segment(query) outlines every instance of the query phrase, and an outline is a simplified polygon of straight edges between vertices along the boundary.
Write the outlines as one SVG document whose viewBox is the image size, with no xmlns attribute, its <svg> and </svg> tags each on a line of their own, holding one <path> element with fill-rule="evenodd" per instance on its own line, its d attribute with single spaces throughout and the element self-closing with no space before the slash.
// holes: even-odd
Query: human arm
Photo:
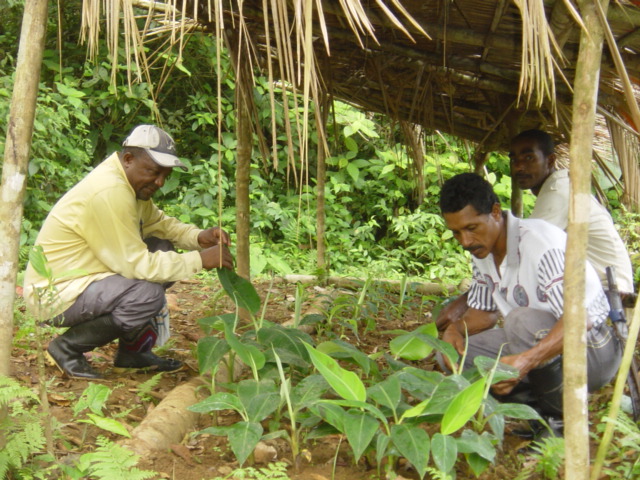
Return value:
<svg viewBox="0 0 640 480">
<path fill-rule="evenodd" d="M 445 305 L 440 311 L 435 321 L 438 331 L 444 332 L 448 328 L 450 324 L 460 319 L 461 317 L 466 311 L 468 307 L 467 305 L 468 291 L 467 291 Z"/>
</svg>

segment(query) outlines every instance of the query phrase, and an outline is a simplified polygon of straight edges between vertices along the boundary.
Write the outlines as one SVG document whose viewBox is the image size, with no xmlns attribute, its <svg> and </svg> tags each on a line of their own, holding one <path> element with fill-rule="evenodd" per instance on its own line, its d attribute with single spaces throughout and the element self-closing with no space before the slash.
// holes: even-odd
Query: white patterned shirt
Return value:
<svg viewBox="0 0 640 480">
<path fill-rule="evenodd" d="M 564 255 L 567 235 L 561 229 L 542 220 L 534 219 L 519 219 L 508 212 L 502 212 L 505 217 L 507 232 L 507 249 L 505 257 L 497 270 L 492 253 L 483 259 L 473 258 L 473 279 L 467 302 L 468 306 L 475 309 L 487 311 L 499 310 L 504 318 L 513 308 L 526 307 L 549 312 L 558 320 L 563 314 Z M 594 327 L 606 320 L 609 310 L 609 305 L 597 274 L 587 261 L 585 305 L 588 317 Z"/>
</svg>

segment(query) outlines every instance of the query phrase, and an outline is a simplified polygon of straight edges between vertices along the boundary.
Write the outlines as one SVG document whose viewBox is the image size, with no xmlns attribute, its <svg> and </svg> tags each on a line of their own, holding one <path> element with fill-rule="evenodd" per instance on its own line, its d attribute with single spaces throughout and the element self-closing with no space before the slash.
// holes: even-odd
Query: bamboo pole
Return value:
<svg viewBox="0 0 640 480">
<path fill-rule="evenodd" d="M 323 276 L 328 274 L 326 254 L 325 229 L 326 225 L 325 197 L 326 179 L 326 159 L 327 155 L 326 142 L 319 138 L 318 142 L 316 183 L 317 181 L 316 202 L 316 217 L 317 223 L 316 232 L 317 254 L 317 265 L 319 270 Z M 329 108 L 329 101 L 327 95 L 321 95 L 322 100 L 321 104 L 317 106 L 316 120 L 320 123 L 317 130 L 325 132 Z"/>
<path fill-rule="evenodd" d="M 603 43 L 603 31 L 592 0 L 578 0 L 579 11 L 587 29 L 581 31 L 580 47 L 574 84 L 573 116 L 570 149 L 570 169 L 571 191 L 569 210 L 568 236 L 566 249 L 564 287 L 564 355 L 563 359 L 565 440 L 566 461 L 564 478 L 575 480 L 587 480 L 589 476 L 589 445 L 587 399 L 586 330 L 586 311 L 584 307 L 585 291 L 585 265 L 589 211 L 592 149 L 597 95 Z M 604 10 L 608 8 L 608 0 L 602 0 L 601 4 Z"/>
<path fill-rule="evenodd" d="M 46 29 L 48 0 L 27 0 L 25 3 L 12 100 L 8 122 L 0 191 L 0 237 L 2 241 L 0 248 L 0 375 L 9 375 L 13 325 L 13 307 L 19 258 L 20 231 L 23 212 L 23 201 L 26 189 L 27 171 L 31 142 Z"/>
</svg>

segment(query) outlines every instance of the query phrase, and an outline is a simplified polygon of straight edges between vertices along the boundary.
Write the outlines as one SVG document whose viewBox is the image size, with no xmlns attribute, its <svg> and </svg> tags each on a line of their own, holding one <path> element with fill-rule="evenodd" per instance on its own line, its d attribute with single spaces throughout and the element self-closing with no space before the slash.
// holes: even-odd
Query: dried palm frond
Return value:
<svg viewBox="0 0 640 480">
<path fill-rule="evenodd" d="M 555 106 L 556 89 L 555 84 L 555 71 L 561 71 L 553 53 L 554 52 L 562 59 L 562 53 L 558 46 L 545 14 L 544 4 L 543 0 L 513 0 L 521 12 L 522 20 L 522 58 L 519 91 L 519 96 L 525 95 L 527 105 L 535 95 L 535 106 L 540 107 L 546 97 Z"/>
<path fill-rule="evenodd" d="M 640 157 L 640 143 L 636 133 L 632 131 L 621 122 L 614 121 L 612 117 L 607 117 L 607 125 L 611 135 L 611 139 L 617 155 L 622 172 L 622 178 L 624 181 L 624 190 L 622 201 L 627 208 L 633 211 L 639 211 L 640 201 L 640 167 L 637 162 Z"/>
</svg>

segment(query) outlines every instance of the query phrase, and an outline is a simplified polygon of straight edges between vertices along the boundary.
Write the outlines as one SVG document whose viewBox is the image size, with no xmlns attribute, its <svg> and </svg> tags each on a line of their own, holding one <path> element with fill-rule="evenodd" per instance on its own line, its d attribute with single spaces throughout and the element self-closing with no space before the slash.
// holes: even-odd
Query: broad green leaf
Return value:
<svg viewBox="0 0 640 480">
<path fill-rule="evenodd" d="M 496 453 L 492 436 L 486 432 L 479 436 L 475 431 L 466 428 L 456 440 L 458 452 L 467 454 L 474 453 L 479 455 L 489 461 L 493 461 L 495 457 Z"/>
<path fill-rule="evenodd" d="M 241 466 L 243 465 L 249 455 L 253 452 L 263 433 L 263 427 L 258 423 L 251 423 L 242 421 L 236 423 L 229 427 L 227 434 L 230 446 Z"/>
<path fill-rule="evenodd" d="M 431 440 L 431 454 L 434 461 L 439 470 L 443 472 L 448 472 L 452 470 L 456 462 L 457 454 L 457 444 L 455 438 L 447 435 L 443 435 L 439 433 L 435 433 Z"/>
<path fill-rule="evenodd" d="M 481 474 L 486 470 L 490 463 L 488 460 L 475 453 L 471 453 L 465 455 L 467 461 L 473 473 L 477 477 Z"/>
<path fill-rule="evenodd" d="M 348 137 L 347 135 L 344 139 L 344 143 L 348 150 L 354 152 L 358 152 L 358 146 L 356 142 L 353 138 Z"/>
<path fill-rule="evenodd" d="M 498 362 L 496 364 L 496 359 L 483 356 L 474 357 L 474 364 L 482 376 L 488 377 L 495 365 L 495 369 L 493 373 L 492 384 L 498 383 L 498 382 L 518 377 L 520 372 L 513 366 Z"/>
<path fill-rule="evenodd" d="M 441 424 L 441 433 L 444 435 L 449 435 L 461 428 L 473 417 L 480 407 L 482 403 L 486 379 L 484 378 L 475 382 L 458 394 L 453 400 L 445 412 Z"/>
<path fill-rule="evenodd" d="M 366 390 L 362 382 L 356 373 L 346 370 L 339 366 L 337 362 L 326 354 L 322 353 L 305 343 L 307 349 L 314 365 L 319 372 L 327 381 L 332 388 L 343 398 L 347 400 L 351 400 L 366 401 Z"/>
<path fill-rule="evenodd" d="M 89 420 L 79 420 L 79 422 L 86 423 L 90 423 L 104 430 L 120 435 L 130 438 L 132 438 L 125 426 L 120 422 L 116 420 L 111 418 L 107 418 L 97 415 L 89 413 L 88 416 Z"/>
<path fill-rule="evenodd" d="M 86 96 L 85 92 L 81 91 L 58 82 L 55 82 L 58 92 L 67 97 L 70 97 L 69 100 L 72 98 L 80 98 Z"/>
<path fill-rule="evenodd" d="M 236 314 L 232 313 L 225 314 L 198 319 L 197 322 L 200 327 L 205 333 L 210 334 L 212 330 L 223 331 L 226 324 L 233 325 L 235 322 Z"/>
<path fill-rule="evenodd" d="M 469 382 L 464 378 L 458 375 L 450 375 L 452 376 L 445 377 L 435 389 L 431 397 L 431 401 L 428 405 L 423 414 L 428 415 L 435 415 L 444 414 L 450 406 L 452 401 L 462 391 L 469 386 Z"/>
<path fill-rule="evenodd" d="M 276 388 L 274 381 L 269 379 L 258 381 L 252 379 L 250 380 L 244 380 L 239 383 L 237 387 L 237 394 L 240 401 L 246 409 L 248 422 L 259 422 L 263 420 L 279 406 L 280 396 Z"/>
<path fill-rule="evenodd" d="M 212 411 L 229 410 L 233 410 L 241 414 L 244 414 L 244 409 L 242 404 L 237 396 L 227 392 L 219 392 L 212 395 L 206 399 L 189 407 L 188 410 L 198 413 L 208 413 Z"/>
<path fill-rule="evenodd" d="M 368 403 L 355 400 L 353 400 L 325 399 L 327 400 L 321 400 L 322 403 L 338 405 L 351 408 L 356 408 L 370 412 L 373 415 L 385 425 L 388 425 L 388 422 L 384 414 L 376 407 Z"/>
<path fill-rule="evenodd" d="M 348 343 L 341 340 L 333 340 L 329 341 L 323 342 L 316 347 L 317 350 L 338 359 L 347 359 L 352 360 L 363 369 L 364 375 L 369 375 L 373 370 L 374 374 L 378 371 L 376 363 L 367 355 Z"/>
<path fill-rule="evenodd" d="M 225 325 L 225 337 L 229 345 L 235 352 L 241 360 L 253 370 L 254 375 L 264 366 L 266 361 L 263 353 L 258 348 L 253 345 L 241 343 L 236 337 L 229 325 Z"/>
<path fill-rule="evenodd" d="M 217 269 L 219 279 L 225 291 L 234 301 L 239 308 L 244 308 L 255 315 L 258 311 L 261 303 L 260 298 L 251 282 L 241 277 L 233 271 L 225 268 Z"/>
<path fill-rule="evenodd" d="M 433 348 L 430 344 L 425 343 L 417 334 L 427 335 L 431 337 L 437 337 L 437 328 L 435 323 L 429 323 L 419 327 L 415 330 L 401 335 L 391 340 L 389 344 L 390 350 L 392 354 L 398 357 L 410 360 L 420 360 L 426 357 L 432 352 Z"/>
<path fill-rule="evenodd" d="M 329 386 L 324 377 L 318 374 L 314 374 L 306 377 L 296 385 L 293 388 L 291 392 L 291 401 L 294 409 L 299 410 L 317 402 L 324 393 L 328 390 Z"/>
<path fill-rule="evenodd" d="M 344 433 L 344 422 L 346 413 L 339 405 L 323 401 L 309 407 L 310 409 L 327 423 L 331 425 L 339 431 L 339 432 Z"/>
<path fill-rule="evenodd" d="M 452 345 L 444 341 L 434 337 L 420 333 L 415 333 L 416 337 L 420 339 L 427 344 L 431 346 L 438 351 L 447 357 L 449 361 L 453 364 L 458 362 L 459 358 L 459 354 Z"/>
<path fill-rule="evenodd" d="M 417 417 L 422 415 L 429 404 L 433 398 L 427 398 L 416 405 L 404 411 L 402 415 L 400 420 L 401 422 L 408 418 L 412 418 Z"/>
<path fill-rule="evenodd" d="M 381 382 L 368 389 L 368 397 L 373 399 L 377 403 L 390 409 L 395 412 L 401 398 L 401 390 L 400 381 L 396 375 L 388 376 L 383 382 Z"/>
<path fill-rule="evenodd" d="M 379 423 L 371 416 L 359 410 L 352 409 L 347 412 L 344 419 L 345 434 L 354 453 L 356 463 L 369 445 L 379 427 Z"/>
<path fill-rule="evenodd" d="M 427 371 L 412 367 L 406 367 L 395 374 L 400 380 L 402 389 L 406 390 L 413 396 L 419 399 L 431 397 L 434 391 L 441 382 L 446 378 L 442 373 L 433 371 Z"/>
<path fill-rule="evenodd" d="M 225 340 L 210 336 L 198 339 L 197 350 L 197 354 L 199 370 L 199 374 L 203 375 L 211 371 L 215 371 L 223 357 L 231 349 Z"/>
<path fill-rule="evenodd" d="M 84 409 L 89 408 L 95 415 L 101 415 L 104 407 L 111 393 L 111 389 L 105 385 L 95 383 L 91 383 L 84 391 L 74 406 L 73 411 L 74 416 L 76 416 Z"/>
<path fill-rule="evenodd" d="M 493 411 L 494 414 L 501 415 L 512 418 L 527 420 L 543 420 L 537 411 L 528 405 L 515 403 L 502 403 L 497 405 Z"/>
<path fill-rule="evenodd" d="M 484 410 L 484 416 L 488 418 L 488 423 L 493 433 L 500 442 L 502 442 L 504 438 L 505 421 L 505 417 L 502 415 L 493 415 L 495 409 L 501 404 L 491 396 L 485 397 Z"/>
<path fill-rule="evenodd" d="M 29 255 L 29 261 L 33 269 L 42 277 L 46 279 L 52 279 L 52 272 L 48 265 L 47 259 L 44 253 L 43 249 L 40 245 L 36 245 L 30 250 Z"/>
<path fill-rule="evenodd" d="M 352 178 L 354 182 L 357 182 L 359 177 L 359 170 L 357 166 L 354 163 L 350 162 L 347 166 L 347 171 Z"/>
<path fill-rule="evenodd" d="M 306 363 L 310 362 L 309 354 L 304 346 L 303 341 L 312 345 L 313 341 L 309 335 L 299 330 L 290 328 L 286 328 L 279 325 L 261 328 L 257 333 L 257 338 L 260 343 L 268 347 L 272 347 L 278 350 L 283 349 L 299 357 Z"/>
<path fill-rule="evenodd" d="M 376 440 L 376 461 L 378 466 L 380 466 L 383 460 L 387 453 L 387 449 L 391 440 L 389 436 L 384 433 L 379 432 Z"/>
<path fill-rule="evenodd" d="M 429 458 L 430 450 L 430 440 L 428 434 L 423 430 L 416 426 L 410 426 L 403 424 L 399 424 L 391 426 L 391 439 L 393 443 L 402 456 L 406 458 L 414 467 L 417 471 L 420 477 L 423 478 L 425 474 Z"/>
</svg>

